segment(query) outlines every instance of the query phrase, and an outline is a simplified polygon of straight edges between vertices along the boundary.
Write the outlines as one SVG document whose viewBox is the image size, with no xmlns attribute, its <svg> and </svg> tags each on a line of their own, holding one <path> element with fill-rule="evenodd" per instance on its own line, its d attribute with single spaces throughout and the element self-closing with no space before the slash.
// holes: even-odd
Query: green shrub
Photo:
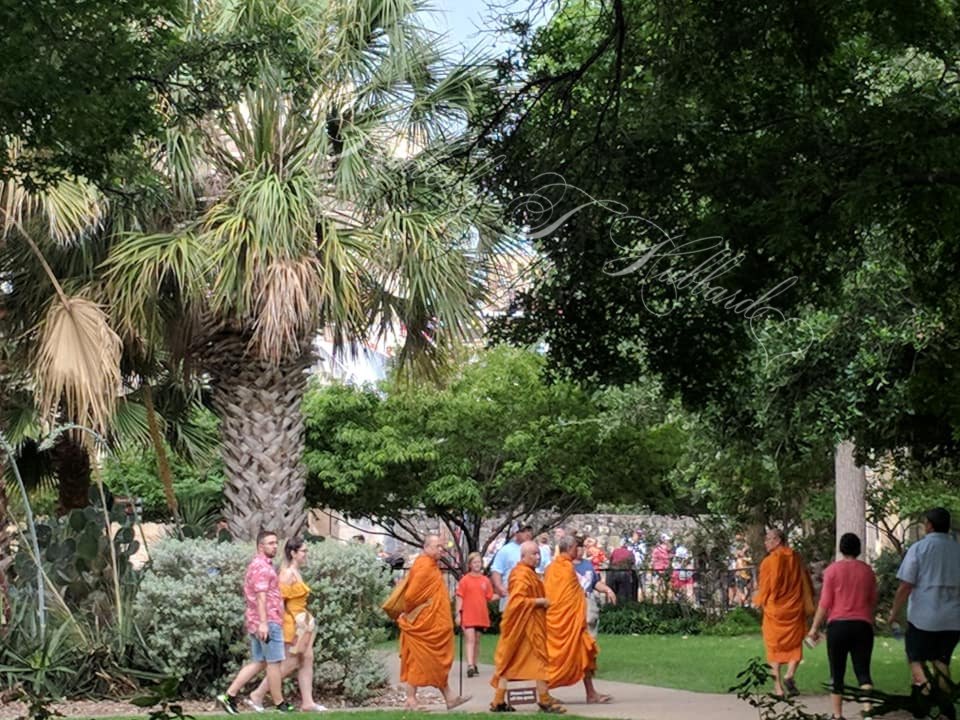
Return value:
<svg viewBox="0 0 960 720">
<path fill-rule="evenodd" d="M 903 558 L 896 550 L 885 548 L 874 562 L 874 569 L 877 580 L 878 599 L 876 613 L 878 617 L 886 618 L 892 605 L 894 596 L 899 585 L 899 581 L 896 576 Z"/>
<path fill-rule="evenodd" d="M 362 700 L 369 696 L 372 688 L 383 685 L 388 679 L 385 667 L 372 653 L 372 645 L 383 638 L 383 617 L 379 606 L 388 593 L 390 570 L 377 559 L 374 547 L 352 543 L 345 545 L 329 542 L 311 544 L 305 576 L 312 589 L 310 608 L 317 620 L 317 634 L 315 683 L 326 691 L 337 692 L 352 700 Z"/>
<path fill-rule="evenodd" d="M 102 473 L 104 481 L 115 495 L 138 497 L 143 500 L 143 520 L 166 522 L 170 517 L 163 488 L 157 470 L 156 456 L 151 447 L 131 446 L 122 446 L 105 457 Z M 209 502 L 219 508 L 222 503 L 222 493 L 224 478 L 221 459 L 217 454 L 204 463 L 190 464 L 168 449 L 175 494 L 179 500 L 184 501 L 197 497 Z"/>
<path fill-rule="evenodd" d="M 185 693 L 202 693 L 216 687 L 221 677 L 242 660 L 247 648 L 247 640 L 242 624 L 244 605 L 242 594 L 243 575 L 253 553 L 252 546 L 235 543 L 217 543 L 200 540 L 181 541 L 166 539 L 151 546 L 152 564 L 142 579 L 135 606 L 135 619 L 142 634 L 150 639 L 151 655 L 149 660 L 155 671 L 184 678 L 182 688 Z"/>
<path fill-rule="evenodd" d="M 151 639 L 153 669 L 164 674 L 183 677 L 182 690 L 189 694 L 208 694 L 223 683 L 247 657 L 248 643 L 243 624 L 242 578 L 253 553 L 252 545 L 201 540 L 167 540 L 151 548 L 153 564 L 143 579 L 137 601 L 136 618 L 142 633 Z M 386 593 L 388 576 L 370 547 L 329 543 L 311 543 L 304 578 L 312 588 L 311 609 L 317 619 L 318 632 L 315 650 L 315 685 L 325 692 L 341 694 L 351 700 L 363 699 L 386 680 L 386 671 L 371 653 L 371 646 L 383 633 L 377 607 Z"/>
<path fill-rule="evenodd" d="M 488 634 L 499 634 L 502 615 L 500 608 L 499 600 L 496 600 L 488 602 L 488 608 L 491 624 L 490 628 L 485 632 Z"/>
<path fill-rule="evenodd" d="M 737 607 L 722 616 L 718 621 L 705 624 L 702 631 L 706 635 L 730 637 L 735 636 L 756 634 L 760 631 L 761 623 L 759 611 L 753 609 Z"/>
<path fill-rule="evenodd" d="M 607 634 L 657 634 L 661 635 L 672 634 L 699 634 L 706 620 L 706 612 L 682 603 L 656 603 L 636 602 L 613 605 L 603 605 L 600 610 L 599 632 Z"/>
</svg>

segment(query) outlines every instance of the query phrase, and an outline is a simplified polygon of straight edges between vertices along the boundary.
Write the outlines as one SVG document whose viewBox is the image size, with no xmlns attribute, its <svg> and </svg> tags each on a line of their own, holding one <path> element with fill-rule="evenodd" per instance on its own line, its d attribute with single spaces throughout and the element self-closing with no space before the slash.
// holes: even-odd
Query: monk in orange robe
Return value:
<svg viewBox="0 0 960 720">
<path fill-rule="evenodd" d="M 532 680 L 536 682 L 539 708 L 544 712 L 558 714 L 566 713 L 566 708 L 549 695 L 547 683 L 548 667 L 545 610 L 548 605 L 542 582 L 535 571 L 540 561 L 540 547 L 534 541 L 522 542 L 520 562 L 510 571 L 507 602 L 501 622 L 500 637 L 495 651 L 494 660 L 495 670 L 490 684 L 496 688 L 495 696 L 490 708 L 492 712 L 511 712 L 516 709 L 505 701 L 509 680 Z"/>
<path fill-rule="evenodd" d="M 799 694 L 794 677 L 802 656 L 803 639 L 807 630 L 807 619 L 814 611 L 812 584 L 809 574 L 801 557 L 787 546 L 784 533 L 778 529 L 771 529 L 766 533 L 765 544 L 768 554 L 762 562 L 759 571 L 759 588 L 754 598 L 754 605 L 763 610 L 762 632 L 768 659 L 774 679 L 774 694 L 783 696 L 785 687 L 790 696 Z M 788 666 L 781 682 L 780 670 L 783 663 Z"/>
<path fill-rule="evenodd" d="M 406 686 L 406 709 L 418 709 L 417 688 L 425 686 L 433 686 L 441 690 L 449 710 L 468 701 L 470 697 L 455 696 L 449 686 L 448 677 L 453 660 L 454 633 L 450 598 L 437 562 L 443 551 L 439 536 L 432 535 L 427 537 L 421 554 L 410 569 L 404 593 L 404 611 L 397 620 L 400 631 L 400 654 L 401 680 Z"/>
<path fill-rule="evenodd" d="M 592 681 L 596 670 L 596 660 L 599 650 L 595 639 L 587 630 L 587 599 L 573 563 L 581 557 L 582 546 L 580 538 L 565 536 L 559 543 L 557 556 L 546 569 L 544 579 L 545 590 L 549 605 L 546 615 L 547 631 L 547 650 L 549 665 L 549 687 L 553 688 L 575 684 L 583 680 L 588 703 L 606 703 L 611 701 L 611 696 L 598 693 Z"/>
</svg>

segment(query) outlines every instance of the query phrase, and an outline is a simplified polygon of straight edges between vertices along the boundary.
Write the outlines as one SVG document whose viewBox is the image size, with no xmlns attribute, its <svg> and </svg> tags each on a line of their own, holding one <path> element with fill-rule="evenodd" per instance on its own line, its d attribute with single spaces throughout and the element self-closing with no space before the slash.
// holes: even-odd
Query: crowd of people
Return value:
<svg viewBox="0 0 960 720">
<path fill-rule="evenodd" d="M 665 531 L 654 535 L 656 542 L 647 543 L 651 533 L 636 528 L 621 537 L 618 547 L 606 548 L 596 537 L 584 536 L 584 555 L 593 563 L 594 569 L 614 592 L 621 603 L 630 601 L 683 602 L 693 605 L 707 604 L 731 607 L 749 607 L 756 588 L 756 570 L 743 537 L 738 535 L 730 549 L 725 576 L 717 582 L 706 584 L 701 581 L 704 570 L 686 545 Z M 544 532 L 536 538 L 542 554 L 538 573 L 543 574 L 566 530 L 557 528 L 552 539 Z M 484 559 L 484 566 L 492 567 L 506 545 L 500 541 L 491 545 Z M 515 552 L 508 547 L 506 553 Z"/>
<path fill-rule="evenodd" d="M 534 682 L 539 710 L 555 715 L 567 711 L 549 690 L 582 682 L 588 704 L 612 701 L 594 686 L 597 653 L 598 594 L 611 603 L 638 597 L 634 582 L 640 549 L 636 535 L 607 555 L 595 540 L 557 529 L 552 546 L 544 533 L 534 540 L 532 526 L 521 526 L 497 552 L 486 575 L 481 554 L 470 554 L 467 571 L 457 584 L 453 605 L 439 562 L 445 549 L 438 535 L 427 536 L 422 551 L 388 602 L 397 601 L 396 621 L 400 631 L 400 676 L 405 688 L 405 708 L 419 709 L 418 688 L 438 687 L 449 710 L 471 699 L 454 693 L 448 680 L 453 661 L 454 623 L 462 629 L 466 643 L 468 677 L 477 677 L 480 634 L 490 627 L 489 603 L 498 599 L 502 612 L 500 632 L 494 656 L 492 712 L 512 712 L 507 685 L 512 681 Z M 757 593 L 749 600 L 763 611 L 762 632 L 776 696 L 797 695 L 796 675 L 806 642 L 811 648 L 825 635 L 831 676 L 831 699 L 834 720 L 841 720 L 848 657 L 864 698 L 872 688 L 871 665 L 878 586 L 872 567 L 860 560 L 861 538 L 849 532 L 839 539 L 840 558 L 825 570 L 818 604 L 808 567 L 779 528 L 767 531 Z M 261 672 L 266 676 L 245 702 L 251 709 L 262 713 L 267 694 L 280 712 L 297 709 L 282 696 L 282 679 L 296 670 L 302 711 L 317 712 L 326 709 L 313 700 L 313 650 L 316 622 L 307 609 L 310 590 L 301 573 L 308 547 L 300 537 L 286 541 L 279 575 L 273 566 L 279 543 L 274 533 L 261 532 L 257 539 L 257 553 L 244 575 L 245 626 L 250 638 L 251 659 L 217 700 L 229 714 L 238 714 L 237 694 Z M 905 649 L 911 672 L 913 709 L 919 718 L 935 707 L 943 718 L 955 720 L 956 714 L 950 695 L 949 663 L 960 638 L 960 545 L 950 537 L 950 513 L 935 507 L 925 514 L 925 537 L 908 548 L 897 575 L 899 584 L 888 619 L 895 626 L 906 605 Z M 683 590 L 688 579 L 674 564 L 678 552 L 664 535 L 651 553 L 651 564 L 661 577 Z M 746 555 L 736 550 L 735 563 L 748 562 Z M 747 566 L 732 565 L 735 574 Z"/>
</svg>

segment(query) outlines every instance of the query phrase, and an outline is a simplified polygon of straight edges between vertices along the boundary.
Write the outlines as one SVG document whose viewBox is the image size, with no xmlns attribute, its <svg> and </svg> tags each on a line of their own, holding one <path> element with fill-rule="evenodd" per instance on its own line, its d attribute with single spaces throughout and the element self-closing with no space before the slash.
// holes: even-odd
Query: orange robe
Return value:
<svg viewBox="0 0 960 720">
<path fill-rule="evenodd" d="M 544 586 L 534 569 L 521 562 L 510 571 L 508 599 L 501 621 L 499 638 L 494 655 L 495 670 L 490 684 L 496 688 L 501 677 L 511 680 L 547 680 L 547 640 L 544 608 L 535 604 L 536 599 L 544 597 Z"/>
<path fill-rule="evenodd" d="M 404 614 L 399 617 L 397 622 L 400 629 L 400 651 L 401 681 L 417 687 L 428 686 L 443 688 L 447 686 L 449 672 L 453 662 L 453 624 L 451 604 L 446 585 L 435 560 L 422 554 L 411 567 L 404 593 Z M 411 620 L 405 615 L 425 603 L 429 603 Z"/>
<path fill-rule="evenodd" d="M 785 663 L 802 660 L 802 641 L 807 630 L 807 617 L 814 612 L 812 586 L 809 574 L 800 556 L 788 547 L 778 546 L 761 563 L 759 574 L 759 588 L 753 604 L 763 609 L 762 630 L 768 661 L 772 663 Z"/>
<path fill-rule="evenodd" d="M 547 633 L 547 649 L 549 665 L 549 686 L 553 688 L 575 684 L 581 681 L 585 675 L 595 673 L 598 650 L 597 643 L 587 630 L 587 599 L 577 577 L 572 561 L 567 555 L 559 554 L 546 569 L 544 580 L 546 595 L 550 603 L 546 613 Z"/>
</svg>

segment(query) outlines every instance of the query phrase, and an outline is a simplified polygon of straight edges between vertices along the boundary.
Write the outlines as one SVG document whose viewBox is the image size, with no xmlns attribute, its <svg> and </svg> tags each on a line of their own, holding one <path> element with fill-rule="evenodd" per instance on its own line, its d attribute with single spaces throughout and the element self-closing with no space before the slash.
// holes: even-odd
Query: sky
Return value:
<svg viewBox="0 0 960 720">
<path fill-rule="evenodd" d="M 451 44 L 461 46 L 469 50 L 481 44 L 488 48 L 493 45 L 501 49 L 507 45 L 505 41 L 488 32 L 484 32 L 484 28 L 489 28 L 489 18 L 510 7 L 519 8 L 526 6 L 528 0 L 431 0 L 435 11 L 424 19 L 427 26 L 440 32 L 447 33 Z"/>
</svg>

